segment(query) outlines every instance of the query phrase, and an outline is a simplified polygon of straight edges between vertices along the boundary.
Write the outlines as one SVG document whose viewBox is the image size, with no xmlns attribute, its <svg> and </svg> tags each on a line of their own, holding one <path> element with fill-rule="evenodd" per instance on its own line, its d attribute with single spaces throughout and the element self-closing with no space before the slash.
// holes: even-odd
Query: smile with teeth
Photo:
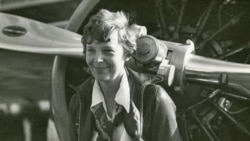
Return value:
<svg viewBox="0 0 250 141">
<path fill-rule="evenodd" d="M 100 67 L 92 67 L 93 70 L 97 72 L 102 72 L 108 69 L 108 67 L 102 67 L 98 66 Z"/>
<path fill-rule="evenodd" d="M 96 66 L 98 67 L 92 66 L 93 69 L 105 69 L 109 67 L 104 67 Z"/>
</svg>

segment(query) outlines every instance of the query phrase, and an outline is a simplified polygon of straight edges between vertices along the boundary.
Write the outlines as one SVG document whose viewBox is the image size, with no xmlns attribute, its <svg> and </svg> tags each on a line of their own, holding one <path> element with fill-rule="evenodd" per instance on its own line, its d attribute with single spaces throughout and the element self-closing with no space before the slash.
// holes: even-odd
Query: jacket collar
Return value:
<svg viewBox="0 0 250 141">
<path fill-rule="evenodd" d="M 116 94 L 115 99 L 116 103 L 124 107 L 127 113 L 129 112 L 130 108 L 130 89 L 127 75 L 128 74 L 124 73 L 121 80 L 119 89 L 118 90 Z M 105 110 L 106 110 L 106 106 L 102 91 L 99 84 L 98 83 L 96 79 L 93 86 L 92 97 L 91 109 L 92 111 L 92 107 L 101 103 L 102 103 Z"/>
<path fill-rule="evenodd" d="M 142 119 L 139 117 L 142 117 L 142 107 L 143 105 L 141 104 L 142 96 L 141 89 L 143 85 L 148 79 L 149 77 L 139 73 L 135 72 L 131 69 L 127 68 L 129 75 L 130 95 L 130 111 L 126 116 L 124 120 L 125 121 L 124 125 L 126 130 L 131 137 L 137 140 L 142 136 Z M 91 140 L 91 131 L 95 128 L 94 117 L 90 109 L 92 99 L 91 95 L 93 90 L 94 78 L 90 76 L 85 82 L 80 85 L 76 87 L 71 87 L 79 94 L 80 100 L 80 105 L 83 101 L 84 103 L 85 104 L 81 106 L 80 111 L 79 110 L 81 116 L 84 116 L 84 118 L 80 118 L 80 138 L 87 141 L 87 140 Z"/>
<path fill-rule="evenodd" d="M 146 82 L 150 81 L 150 77 L 151 76 L 147 75 L 133 71 L 132 69 L 126 67 L 126 71 L 127 73 L 130 90 L 130 100 L 135 101 L 136 106 L 139 101 L 136 99 L 140 98 L 138 97 L 141 91 L 140 89 Z M 85 81 L 81 84 L 77 86 L 70 86 L 75 92 L 79 94 L 80 100 L 81 101 L 85 99 L 87 99 L 89 100 L 84 102 L 88 103 L 90 105 L 91 105 L 92 97 L 91 95 L 93 90 L 94 81 L 95 81 L 93 77 L 91 76 Z M 87 85 L 88 85 L 87 89 L 82 89 L 83 86 Z"/>
</svg>

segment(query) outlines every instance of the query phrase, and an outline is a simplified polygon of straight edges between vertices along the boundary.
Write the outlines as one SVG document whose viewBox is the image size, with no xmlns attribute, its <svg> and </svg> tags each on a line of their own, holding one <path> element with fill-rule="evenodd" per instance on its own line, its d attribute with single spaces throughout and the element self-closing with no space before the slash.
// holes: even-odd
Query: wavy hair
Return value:
<svg viewBox="0 0 250 141">
<path fill-rule="evenodd" d="M 82 42 L 84 46 L 85 49 L 86 45 L 86 44 L 90 44 L 93 40 L 96 40 L 100 42 L 105 42 L 109 41 L 109 36 L 114 30 L 118 30 L 118 36 L 119 42 L 123 47 L 126 53 L 130 55 L 136 50 L 136 39 L 143 34 L 146 34 L 146 28 L 135 24 L 131 24 L 128 17 L 125 13 L 121 11 L 115 12 L 111 12 L 107 10 L 103 9 L 96 14 L 90 17 L 90 18 L 83 31 Z"/>
</svg>

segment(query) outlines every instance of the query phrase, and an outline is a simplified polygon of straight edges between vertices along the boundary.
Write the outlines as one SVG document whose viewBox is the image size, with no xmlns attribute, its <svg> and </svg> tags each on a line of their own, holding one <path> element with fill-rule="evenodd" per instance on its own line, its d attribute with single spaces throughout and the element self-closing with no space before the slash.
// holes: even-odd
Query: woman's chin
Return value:
<svg viewBox="0 0 250 141">
<path fill-rule="evenodd" d="M 108 82 L 110 80 L 108 76 L 106 75 L 96 75 L 94 76 L 97 81 L 102 82 Z"/>
</svg>

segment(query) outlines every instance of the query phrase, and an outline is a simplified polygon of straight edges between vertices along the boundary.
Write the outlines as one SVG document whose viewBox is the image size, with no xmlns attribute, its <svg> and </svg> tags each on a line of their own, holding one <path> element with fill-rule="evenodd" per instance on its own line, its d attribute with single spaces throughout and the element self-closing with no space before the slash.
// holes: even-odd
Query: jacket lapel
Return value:
<svg viewBox="0 0 250 141">
<path fill-rule="evenodd" d="M 131 98 L 130 105 L 130 112 L 125 114 L 124 117 L 124 126 L 127 132 L 133 140 L 140 140 L 142 132 L 141 127 L 141 120 L 142 122 L 141 116 L 140 114 L 142 109 L 141 100 L 142 99 L 141 92 L 141 82 L 137 80 L 135 75 L 132 71 L 128 69 L 129 75 L 129 81 Z"/>
<path fill-rule="evenodd" d="M 90 107 L 92 99 L 92 94 L 93 82 L 94 82 L 92 77 L 91 77 L 85 82 L 87 83 L 83 84 L 85 89 L 80 89 L 79 93 L 80 97 L 80 106 L 81 107 L 79 113 L 80 111 L 80 117 L 79 117 L 80 122 L 79 137 L 79 141 L 89 141 L 92 139 L 93 131 L 95 127 L 95 124 L 94 117 L 89 107 Z M 83 104 L 81 104 L 81 103 L 85 103 Z M 81 85 L 80 87 L 82 87 Z"/>
<path fill-rule="evenodd" d="M 141 91 L 142 85 L 144 81 L 142 80 L 146 80 L 149 77 L 145 77 L 145 75 L 139 75 L 128 68 L 129 78 L 130 92 L 131 96 L 130 107 L 130 112 L 124 114 L 124 126 L 127 132 L 131 137 L 134 140 L 141 140 L 142 134 L 142 129 L 143 119 L 139 119 L 143 117 L 142 113 L 143 107 L 142 103 L 143 97 Z M 87 89 L 81 89 L 79 93 L 80 95 L 80 100 L 85 104 L 81 104 L 80 115 L 80 127 L 79 131 L 80 141 L 90 141 L 92 137 L 93 130 L 95 129 L 95 120 L 94 116 L 89 107 L 90 107 L 92 99 L 92 95 L 93 81 L 94 83 L 93 78 L 90 78 L 85 84 Z"/>
</svg>

